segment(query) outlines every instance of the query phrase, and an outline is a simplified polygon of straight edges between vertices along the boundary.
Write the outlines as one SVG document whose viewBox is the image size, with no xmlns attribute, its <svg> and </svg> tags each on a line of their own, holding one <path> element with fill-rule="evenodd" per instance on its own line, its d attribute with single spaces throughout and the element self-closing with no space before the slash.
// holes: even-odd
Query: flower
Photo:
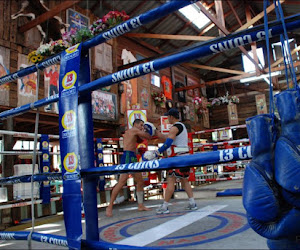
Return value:
<svg viewBox="0 0 300 250">
<path fill-rule="evenodd" d="M 164 92 L 157 93 L 159 92 L 154 92 L 150 94 L 152 95 L 151 96 L 154 101 L 156 106 L 161 105 L 166 101 L 166 98 L 164 94 L 162 93 Z"/>
<path fill-rule="evenodd" d="M 76 29 L 71 29 L 71 30 L 62 34 L 62 39 L 68 43 L 72 45 L 75 45 L 76 43 L 75 39 L 76 33 Z"/>
<path fill-rule="evenodd" d="M 200 97 L 196 97 L 193 99 L 193 103 L 196 105 L 200 105 L 202 103 L 202 99 Z"/>
<path fill-rule="evenodd" d="M 234 104 L 239 103 L 239 98 L 236 96 L 231 96 L 229 101 L 232 103 L 236 103 Z"/>
<path fill-rule="evenodd" d="M 126 11 L 120 11 L 122 12 L 116 11 L 111 11 L 105 15 L 102 20 L 106 25 L 107 23 L 108 28 L 111 28 L 129 19 L 129 16 L 124 12 Z"/>
<path fill-rule="evenodd" d="M 44 57 L 42 55 L 38 54 L 37 55 L 37 51 L 33 51 L 29 53 L 27 57 L 28 57 L 28 61 L 34 63 L 38 62 L 43 60 Z"/>
<path fill-rule="evenodd" d="M 99 34 L 107 29 L 107 24 L 103 22 L 103 20 L 101 19 L 96 20 L 91 26 L 90 24 L 89 30 L 90 30 L 92 35 L 95 36 Z"/>
<path fill-rule="evenodd" d="M 218 98 L 214 98 L 211 103 L 212 106 L 219 106 L 221 103 L 220 99 Z"/>
</svg>

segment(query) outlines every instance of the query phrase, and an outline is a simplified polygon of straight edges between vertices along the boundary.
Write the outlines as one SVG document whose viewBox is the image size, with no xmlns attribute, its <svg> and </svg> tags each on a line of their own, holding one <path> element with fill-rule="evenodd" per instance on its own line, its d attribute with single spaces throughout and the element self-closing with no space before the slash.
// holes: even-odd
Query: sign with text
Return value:
<svg viewBox="0 0 300 250">
<path fill-rule="evenodd" d="M 161 116 L 161 133 L 166 134 L 168 134 L 170 130 L 171 126 L 172 128 L 172 124 L 170 124 L 168 120 L 168 116 Z"/>
</svg>

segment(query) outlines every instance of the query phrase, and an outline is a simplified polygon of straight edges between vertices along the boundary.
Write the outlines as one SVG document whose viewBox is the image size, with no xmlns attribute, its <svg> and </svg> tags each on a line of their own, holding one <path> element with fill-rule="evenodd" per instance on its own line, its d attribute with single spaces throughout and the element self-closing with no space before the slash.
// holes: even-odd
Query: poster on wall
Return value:
<svg viewBox="0 0 300 250">
<path fill-rule="evenodd" d="M 127 123 L 128 129 L 132 128 L 133 127 L 133 123 L 135 119 L 140 119 L 144 121 L 145 123 L 147 120 L 147 111 L 145 110 L 127 110 Z"/>
<path fill-rule="evenodd" d="M 94 119 L 115 121 L 117 118 L 117 111 L 118 113 L 117 106 L 117 98 L 115 94 L 98 90 L 92 92 L 92 110 Z"/>
<path fill-rule="evenodd" d="M 94 64 L 96 69 L 99 70 L 104 71 L 108 73 L 112 73 L 113 68 L 112 63 L 112 46 L 106 43 L 102 43 L 102 44 L 96 46 L 95 49 L 95 59 Z"/>
<path fill-rule="evenodd" d="M 66 21 L 67 19 L 67 24 L 69 24 L 68 31 L 70 32 L 74 32 L 78 30 L 83 28 L 87 28 L 89 25 L 89 18 L 76 11 L 72 9 L 67 9 L 66 16 L 67 14 Z"/>
<path fill-rule="evenodd" d="M 170 100 L 174 99 L 172 97 L 172 89 L 173 87 L 172 82 L 170 78 L 166 76 L 162 76 L 161 79 L 161 83 L 163 87 L 165 97 L 169 100 Z"/>
<path fill-rule="evenodd" d="M 6 48 L 0 46 L 0 77 L 2 77 L 8 74 L 9 74 L 10 62 L 10 50 Z M 0 85 L 0 105 L 10 106 L 9 105 L 9 99 L 10 87 L 9 83 L 4 84 Z"/>
<path fill-rule="evenodd" d="M 267 114 L 267 112 L 268 114 L 266 101 L 265 94 L 259 94 L 261 95 L 257 95 L 255 96 L 256 102 L 257 112 L 258 116 L 260 114 Z"/>
<path fill-rule="evenodd" d="M 169 123 L 168 116 L 161 116 L 161 133 L 164 134 L 168 134 L 172 125 L 173 124 Z"/>
<path fill-rule="evenodd" d="M 126 111 L 127 110 L 137 106 L 138 99 L 137 90 L 137 78 L 129 80 L 122 82 L 122 83 L 124 87 L 124 91 L 121 96 L 121 112 L 123 115 Z"/>
<path fill-rule="evenodd" d="M 150 109 L 150 96 L 151 98 L 150 89 L 150 75 L 144 75 L 142 76 L 137 78 L 138 93 L 140 93 L 139 97 L 139 101 L 141 109 L 146 109 L 148 112 Z"/>
<path fill-rule="evenodd" d="M 17 87 L 18 99 L 17 106 L 21 106 L 30 103 L 34 102 L 36 99 L 36 93 L 37 77 L 37 73 L 32 73 L 32 74 L 24 76 L 24 77 L 18 79 L 17 83 Z M 28 63 L 28 59 L 26 55 L 20 54 L 18 56 L 18 70 L 20 70 L 30 66 Z"/>
<path fill-rule="evenodd" d="M 227 105 L 228 115 L 229 121 L 229 125 L 238 125 L 239 123 L 238 118 L 237 105 L 232 103 Z"/>
<path fill-rule="evenodd" d="M 204 128 L 210 128 L 209 113 L 209 109 L 207 108 L 205 109 L 204 110 L 202 115 L 203 117 L 203 124 Z M 202 98 L 202 103 L 203 107 L 207 107 L 207 102 L 208 104 L 207 98 L 203 97 Z"/>
<path fill-rule="evenodd" d="M 187 79 L 187 86 L 193 86 L 198 84 L 200 83 L 196 80 L 188 76 Z M 197 90 L 193 89 L 195 90 L 191 89 L 187 90 L 187 92 L 188 96 L 193 97 L 194 97 L 195 93 L 196 94 L 198 95 L 195 95 L 199 97 L 200 95 L 198 87 Z"/>
<path fill-rule="evenodd" d="M 45 69 L 44 72 L 44 80 L 45 92 L 45 96 L 46 98 L 59 93 L 59 79 L 60 65 L 51 65 L 51 66 Z M 52 103 L 47 106 L 44 107 L 45 111 L 50 112 L 58 113 L 58 103 L 56 102 L 57 103 Z"/>
</svg>

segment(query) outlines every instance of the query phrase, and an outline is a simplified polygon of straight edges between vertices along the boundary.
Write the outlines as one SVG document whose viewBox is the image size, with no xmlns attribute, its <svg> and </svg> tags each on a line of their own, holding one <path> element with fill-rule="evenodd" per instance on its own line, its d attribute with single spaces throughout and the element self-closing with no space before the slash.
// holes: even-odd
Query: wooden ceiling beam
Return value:
<svg viewBox="0 0 300 250">
<path fill-rule="evenodd" d="M 239 17 L 237 13 L 230 0 L 226 0 L 227 5 L 229 6 L 231 10 L 239 24 L 241 27 L 243 25 L 240 18 Z"/>
<path fill-rule="evenodd" d="M 128 33 L 123 35 L 127 37 L 144 38 L 162 39 L 175 40 L 183 40 L 200 41 L 207 41 L 215 38 L 217 37 L 204 36 L 200 36 L 182 35 L 177 35 L 159 34 L 140 33 Z"/>
<path fill-rule="evenodd" d="M 54 17 L 54 16 L 71 7 L 75 4 L 83 0 L 75 0 L 73 1 L 64 1 L 60 4 L 56 6 L 50 10 L 41 15 L 29 22 L 19 28 L 19 32 L 23 33 L 33 28 L 49 19 Z"/>
<path fill-rule="evenodd" d="M 137 12 L 145 5 L 147 1 L 143 0 L 145 1 L 143 1 L 136 6 L 130 13 L 126 13 L 130 16 L 134 15 L 136 12 Z"/>
<path fill-rule="evenodd" d="M 212 15 L 207 11 L 201 3 L 197 3 L 197 4 L 203 13 L 204 14 L 214 23 L 215 23 L 218 28 L 226 35 L 230 34 L 230 32 Z M 246 50 L 243 46 L 239 46 L 239 48 L 247 57 L 255 66 L 258 70 L 261 70 L 259 66 L 248 53 Z"/>
<path fill-rule="evenodd" d="M 281 58 L 275 61 L 271 66 L 272 67 L 274 67 L 283 62 L 284 58 L 282 56 Z M 293 55 L 299 51 L 300 51 L 300 46 L 297 46 L 296 48 L 291 51 L 291 55 Z"/>
<path fill-rule="evenodd" d="M 214 71 L 226 73 L 239 75 L 243 75 L 246 73 L 243 71 L 241 71 L 228 69 L 216 67 L 207 66 L 205 65 L 201 65 L 189 63 L 184 63 L 181 65 L 183 65 L 187 66 L 201 69 Z"/>
<path fill-rule="evenodd" d="M 223 84 L 229 82 L 241 80 L 241 79 L 249 77 L 256 76 L 256 73 L 244 73 L 246 74 L 231 77 L 215 80 L 207 82 L 201 84 L 197 84 L 192 86 L 188 86 L 180 88 L 176 88 L 175 91 L 175 92 L 192 89 L 198 88 L 203 86 L 204 85 L 209 86 L 217 84 Z M 284 70 L 285 65 L 280 67 L 272 68 L 271 71 L 272 72 Z M 299 61 L 294 64 L 294 67 L 296 67 L 300 65 L 300 61 Z M 268 69 L 265 69 L 266 72 L 268 72 Z"/>
<path fill-rule="evenodd" d="M 259 20 L 264 17 L 264 11 L 262 11 L 262 12 L 258 14 L 258 15 L 254 17 L 245 24 L 238 29 L 237 28 L 236 32 L 244 30 L 248 28 L 258 21 Z M 267 13 L 269 13 L 275 9 L 275 5 L 273 4 L 269 6 L 266 10 Z M 281 3 L 285 2 L 285 0 L 280 0 Z"/>
</svg>

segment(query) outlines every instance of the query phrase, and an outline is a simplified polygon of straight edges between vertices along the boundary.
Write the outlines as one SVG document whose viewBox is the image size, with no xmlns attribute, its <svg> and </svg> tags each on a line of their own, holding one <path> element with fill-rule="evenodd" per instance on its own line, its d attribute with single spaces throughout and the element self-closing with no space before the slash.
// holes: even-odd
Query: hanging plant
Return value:
<svg viewBox="0 0 300 250">
<path fill-rule="evenodd" d="M 83 28 L 78 30 L 75 36 L 75 44 L 83 42 L 93 37 L 93 36 L 91 32 L 88 28 Z"/>
</svg>

